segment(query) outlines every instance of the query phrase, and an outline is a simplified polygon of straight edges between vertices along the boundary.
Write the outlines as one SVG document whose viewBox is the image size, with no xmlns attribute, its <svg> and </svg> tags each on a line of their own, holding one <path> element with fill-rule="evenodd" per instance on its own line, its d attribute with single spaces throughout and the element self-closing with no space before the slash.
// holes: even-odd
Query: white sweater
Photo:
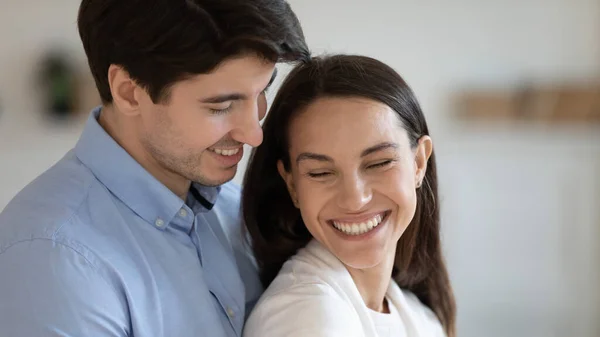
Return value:
<svg viewBox="0 0 600 337">
<path fill-rule="evenodd" d="M 331 253 L 316 240 L 312 240 L 309 244 L 284 264 L 278 275 L 265 292 L 250 315 L 246 324 L 243 337 L 377 337 L 376 328 L 371 318 L 370 310 L 365 304 L 351 276 L 343 264 Z M 408 337 L 444 337 L 445 335 L 438 319 L 430 309 L 421 303 L 415 295 L 401 288 L 392 280 L 387 291 L 386 296 L 399 312 Z"/>
</svg>

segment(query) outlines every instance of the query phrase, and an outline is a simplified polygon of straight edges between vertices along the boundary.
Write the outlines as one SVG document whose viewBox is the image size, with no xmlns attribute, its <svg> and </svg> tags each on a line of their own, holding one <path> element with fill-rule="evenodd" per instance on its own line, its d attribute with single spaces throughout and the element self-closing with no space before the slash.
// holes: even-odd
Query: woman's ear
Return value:
<svg viewBox="0 0 600 337">
<path fill-rule="evenodd" d="M 285 182 L 291 199 L 296 207 L 297 207 L 298 209 L 299 205 L 294 184 L 293 182 L 293 178 L 291 172 L 286 171 L 286 170 L 283 163 L 280 159 L 277 163 L 277 165 L 278 171 L 280 175 Z"/>
<path fill-rule="evenodd" d="M 427 164 L 433 150 L 433 146 L 431 138 L 426 135 L 421 137 L 418 141 L 417 147 L 415 153 L 415 187 L 417 188 L 421 187 L 427 168 Z"/>
</svg>

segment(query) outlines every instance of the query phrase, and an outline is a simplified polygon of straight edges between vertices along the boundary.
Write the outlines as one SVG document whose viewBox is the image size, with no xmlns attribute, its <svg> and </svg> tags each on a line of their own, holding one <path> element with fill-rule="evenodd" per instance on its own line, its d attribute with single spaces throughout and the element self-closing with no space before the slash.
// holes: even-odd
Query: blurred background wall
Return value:
<svg viewBox="0 0 600 337">
<path fill-rule="evenodd" d="M 562 105 L 562 118 L 517 118 L 535 109 L 537 115 L 551 115 L 559 101 L 557 94 L 534 94 L 536 104 L 514 105 L 526 87 L 528 93 L 567 86 L 595 87 L 600 79 L 600 0 L 465 0 L 443 1 L 384 0 L 358 1 L 336 0 L 289 0 L 304 27 L 307 41 L 315 53 L 332 52 L 360 53 L 379 58 L 399 71 L 417 94 L 429 122 L 437 153 L 440 178 L 444 245 L 457 298 L 459 337 L 600 336 L 600 125 L 592 118 L 571 120 L 571 112 L 590 106 L 600 115 L 600 105 L 579 99 Z M 89 109 L 98 102 L 76 31 L 77 0 L 0 0 L 0 210 L 20 188 L 56 161 L 76 142 Z M 42 102 L 44 86 L 39 84 L 39 69 L 46 52 L 59 48 L 66 53 L 77 79 L 78 102 L 70 118 L 48 118 L 47 105 Z M 478 104 L 457 105 L 457 98 L 468 92 Z M 244 164 L 235 180 L 241 182 Z M 475 96 L 479 90 L 492 94 Z M 476 118 L 493 114 L 495 118 Z"/>
</svg>

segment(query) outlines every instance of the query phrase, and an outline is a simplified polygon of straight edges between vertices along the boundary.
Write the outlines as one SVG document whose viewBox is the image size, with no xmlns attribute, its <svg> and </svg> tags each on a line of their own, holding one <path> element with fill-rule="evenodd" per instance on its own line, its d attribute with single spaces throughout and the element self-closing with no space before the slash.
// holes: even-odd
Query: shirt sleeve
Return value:
<svg viewBox="0 0 600 337">
<path fill-rule="evenodd" d="M 244 337 L 262 337 L 266 336 L 275 337 L 362 337 L 362 329 L 357 315 L 349 305 L 342 300 L 325 292 L 321 292 L 318 285 L 301 285 L 262 299 L 258 304 L 255 311 L 251 313 L 244 331 Z"/>
<path fill-rule="evenodd" d="M 17 243 L 0 253 L 0 336 L 33 336 L 40 337 L 59 336 L 64 337 L 87 336 L 128 336 L 129 320 L 125 304 L 116 293 L 115 288 L 101 276 L 85 257 L 71 248 L 50 240 L 34 240 Z"/>
</svg>

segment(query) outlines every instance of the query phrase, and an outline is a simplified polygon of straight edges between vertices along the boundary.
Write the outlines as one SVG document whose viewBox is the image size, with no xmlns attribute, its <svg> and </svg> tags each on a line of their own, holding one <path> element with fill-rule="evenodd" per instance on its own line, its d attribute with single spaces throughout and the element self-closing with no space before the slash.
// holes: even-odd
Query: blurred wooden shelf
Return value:
<svg viewBox="0 0 600 337">
<path fill-rule="evenodd" d="M 461 121 L 474 121 L 493 124 L 500 123 L 517 123 L 553 125 L 584 125 L 589 124 L 600 125 L 600 83 L 593 83 L 589 84 L 563 84 L 540 86 L 526 86 L 512 90 L 466 90 L 458 93 L 455 97 L 454 108 L 457 119 Z"/>
</svg>

